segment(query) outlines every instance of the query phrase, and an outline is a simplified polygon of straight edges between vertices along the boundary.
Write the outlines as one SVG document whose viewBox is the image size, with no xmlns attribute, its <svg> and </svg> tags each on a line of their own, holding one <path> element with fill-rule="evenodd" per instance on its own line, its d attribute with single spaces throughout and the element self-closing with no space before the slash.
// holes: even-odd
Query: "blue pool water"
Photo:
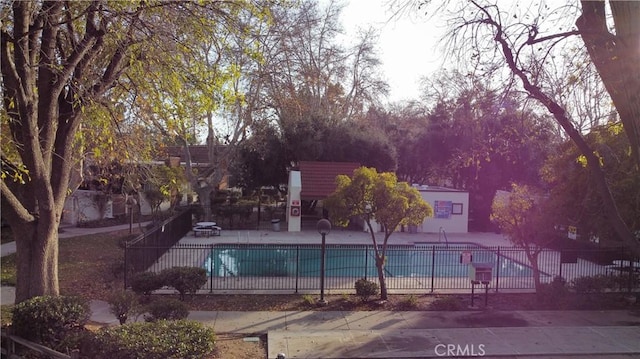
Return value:
<svg viewBox="0 0 640 359">
<path fill-rule="evenodd" d="M 320 277 L 320 247 L 267 245 L 253 247 L 232 245 L 218 245 L 211 250 L 203 265 L 210 276 L 217 277 L 240 276 L 244 277 L 255 276 L 264 277 L 281 276 Z M 449 248 L 426 245 L 417 246 L 397 246 L 387 249 L 387 260 L 385 265 L 386 277 L 467 277 L 469 272 L 469 264 L 461 263 L 461 255 L 464 250 L 472 253 L 474 263 L 492 263 L 494 275 L 505 277 L 532 277 L 532 271 L 530 267 L 500 255 L 494 251 L 480 246 L 469 246 Z M 364 247 L 334 246 L 326 248 L 325 272 L 327 277 L 377 277 L 374 252 L 371 246 Z"/>
</svg>

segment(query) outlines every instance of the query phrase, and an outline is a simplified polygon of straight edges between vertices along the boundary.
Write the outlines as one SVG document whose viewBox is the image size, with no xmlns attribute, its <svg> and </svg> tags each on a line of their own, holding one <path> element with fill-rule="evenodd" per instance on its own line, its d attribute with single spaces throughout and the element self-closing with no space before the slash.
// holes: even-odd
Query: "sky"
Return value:
<svg viewBox="0 0 640 359">
<path fill-rule="evenodd" d="M 393 16 L 385 4 L 389 0 L 342 0 L 346 5 L 341 15 L 341 20 L 347 36 L 356 35 L 358 27 L 363 28 L 373 27 L 378 30 L 380 35 L 378 49 L 382 65 L 382 70 L 390 87 L 389 102 L 395 102 L 419 98 L 419 81 L 422 76 L 431 74 L 441 67 L 443 60 L 442 52 L 437 43 L 444 32 L 441 25 L 435 24 L 435 20 L 418 13 L 411 16 L 407 15 L 389 20 Z"/>
</svg>

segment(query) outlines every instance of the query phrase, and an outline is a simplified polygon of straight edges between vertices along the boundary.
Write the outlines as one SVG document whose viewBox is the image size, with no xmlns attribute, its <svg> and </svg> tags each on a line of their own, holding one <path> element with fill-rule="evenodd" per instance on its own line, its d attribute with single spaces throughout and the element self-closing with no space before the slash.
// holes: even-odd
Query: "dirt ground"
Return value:
<svg viewBox="0 0 640 359">
<path fill-rule="evenodd" d="M 212 358 L 229 359 L 258 359 L 267 357 L 266 334 L 259 337 L 259 341 L 252 341 L 256 337 L 234 334 L 227 334 L 223 333 L 217 335 L 215 352 Z M 252 339 L 249 341 L 245 339 Z"/>
</svg>

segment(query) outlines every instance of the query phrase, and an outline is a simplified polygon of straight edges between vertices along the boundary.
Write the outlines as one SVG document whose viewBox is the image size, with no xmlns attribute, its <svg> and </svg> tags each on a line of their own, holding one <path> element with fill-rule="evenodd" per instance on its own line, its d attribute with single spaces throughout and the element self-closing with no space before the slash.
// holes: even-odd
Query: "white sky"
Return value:
<svg viewBox="0 0 640 359">
<path fill-rule="evenodd" d="M 442 53 L 437 44 L 444 30 L 441 25 L 436 25 L 434 19 L 430 19 L 425 15 L 416 13 L 411 16 L 404 15 L 398 19 L 389 20 L 392 16 L 385 4 L 389 0 L 343 0 L 346 5 L 341 15 L 341 20 L 347 36 L 356 34 L 358 27 L 363 28 L 373 27 L 379 31 L 379 42 L 378 49 L 382 65 L 382 69 L 390 88 L 389 100 L 392 102 L 415 99 L 419 99 L 419 81 L 421 77 L 432 73 L 442 66 L 443 58 Z"/>
</svg>

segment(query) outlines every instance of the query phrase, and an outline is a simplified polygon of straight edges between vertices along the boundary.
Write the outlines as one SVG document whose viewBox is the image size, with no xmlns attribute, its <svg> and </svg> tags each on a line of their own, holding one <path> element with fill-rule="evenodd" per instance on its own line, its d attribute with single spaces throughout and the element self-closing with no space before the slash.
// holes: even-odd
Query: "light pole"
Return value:
<svg viewBox="0 0 640 359">
<path fill-rule="evenodd" d="M 137 202 L 132 196 L 128 196 L 126 203 L 127 208 L 129 211 L 129 234 L 133 233 L 132 232 L 133 214 L 133 209 Z"/>
<path fill-rule="evenodd" d="M 326 219 L 322 219 L 317 222 L 317 231 L 321 234 L 322 238 L 321 247 L 321 252 L 320 273 L 321 277 L 320 286 L 320 300 L 318 304 L 323 306 L 327 304 L 327 302 L 324 298 L 325 271 L 325 254 L 326 246 L 325 239 L 326 235 L 330 232 L 331 228 L 331 223 Z"/>
</svg>

